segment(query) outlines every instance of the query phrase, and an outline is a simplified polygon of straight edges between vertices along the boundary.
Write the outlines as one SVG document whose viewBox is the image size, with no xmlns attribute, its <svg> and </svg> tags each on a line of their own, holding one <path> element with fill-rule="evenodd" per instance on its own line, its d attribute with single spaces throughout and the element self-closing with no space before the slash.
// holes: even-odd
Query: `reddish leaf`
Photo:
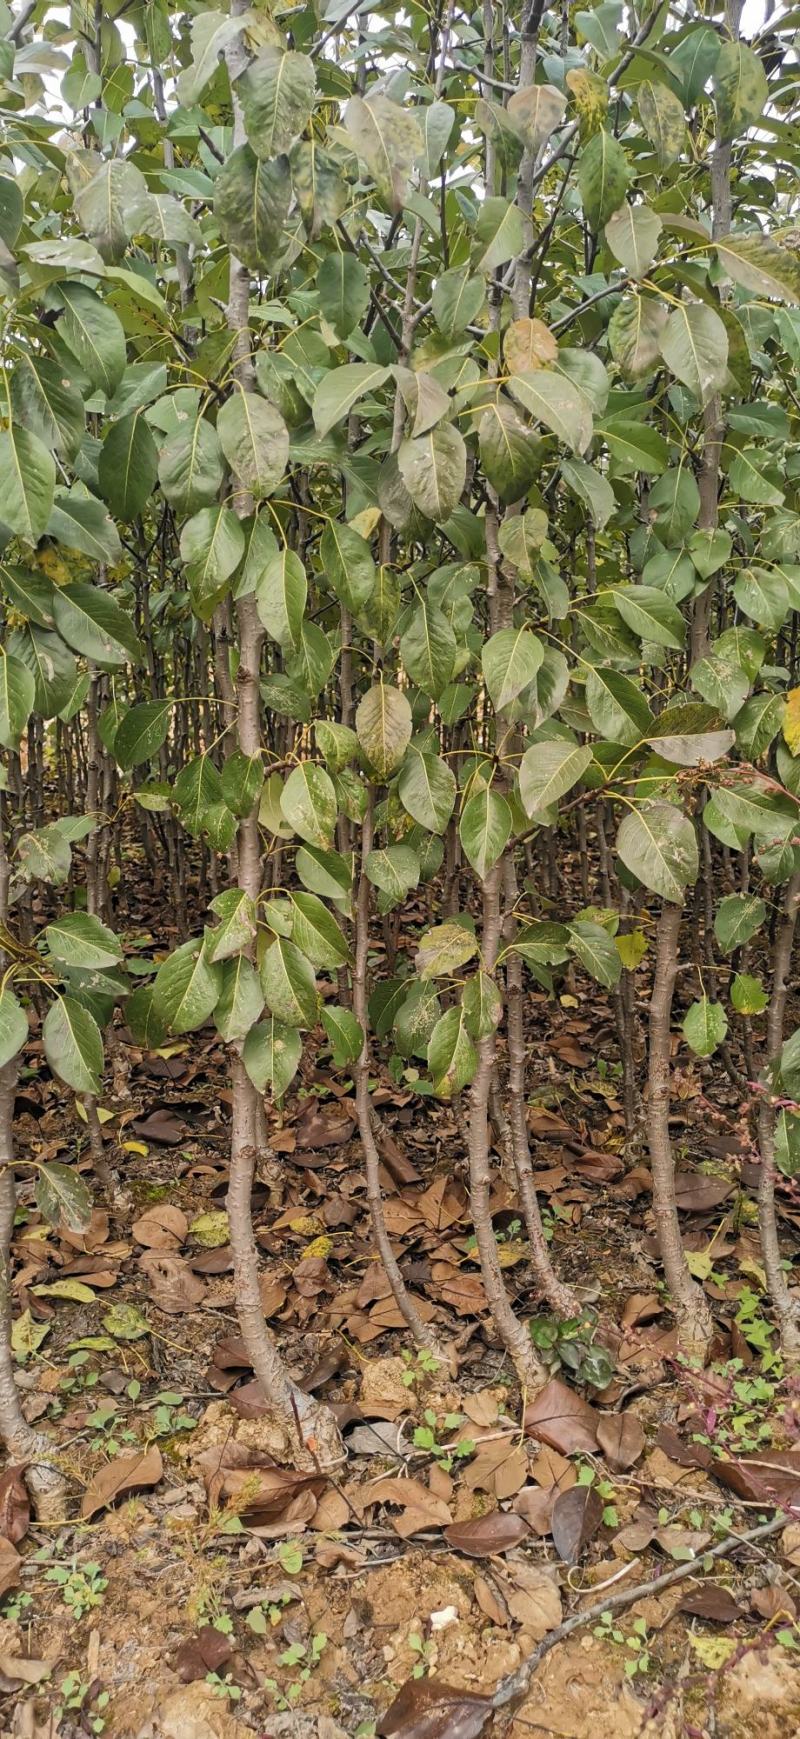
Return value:
<svg viewBox="0 0 800 1739">
<path fill-rule="evenodd" d="M 19 1585 L 21 1565 L 22 1561 L 13 1544 L 6 1538 L 0 1538 L 0 1597 Z"/>
<path fill-rule="evenodd" d="M 189 1683 L 206 1678 L 206 1674 L 216 1672 L 231 1658 L 233 1647 L 229 1639 L 211 1625 L 205 1625 L 200 1628 L 195 1636 L 186 1639 L 178 1650 L 174 1663 L 176 1672 L 183 1683 Z"/>
<path fill-rule="evenodd" d="M 355 1119 L 352 1113 L 352 1101 L 348 1104 L 334 1101 L 326 1105 L 312 1105 L 304 1114 L 296 1126 L 296 1148 L 312 1150 L 322 1147 L 340 1146 L 350 1139 L 355 1127 Z"/>
<path fill-rule="evenodd" d="M 597 1431 L 599 1416 L 591 1406 L 559 1379 L 555 1378 L 550 1380 L 531 1405 L 525 1409 L 525 1433 L 550 1445 L 564 1454 L 595 1452 L 598 1446 Z"/>
<path fill-rule="evenodd" d="M 742 1609 L 727 1589 L 709 1582 L 684 1596 L 680 1603 L 679 1610 L 692 1616 L 718 1623 L 730 1623 L 743 1616 Z"/>
<path fill-rule="evenodd" d="M 477 1739 L 492 1718 L 492 1700 L 449 1685 L 434 1678 L 408 1680 L 377 1724 L 377 1732 L 384 1739 Z"/>
<path fill-rule="evenodd" d="M 179 1145 L 186 1140 L 186 1126 L 178 1122 L 168 1108 L 164 1107 L 156 1110 L 144 1119 L 135 1121 L 132 1126 L 134 1133 L 146 1141 L 164 1145 Z"/>
<path fill-rule="evenodd" d="M 562 1560 L 571 1565 L 576 1564 L 584 1548 L 602 1523 L 603 1503 L 593 1486 L 576 1485 L 558 1496 L 553 1509 L 551 1529 L 554 1544 Z"/>
<path fill-rule="evenodd" d="M 454 1548 L 468 1555 L 477 1557 L 492 1556 L 506 1551 L 528 1536 L 529 1530 L 524 1518 L 514 1513 L 496 1511 L 471 1521 L 454 1523 L 444 1529 L 445 1537 Z"/>
<path fill-rule="evenodd" d="M 118 1456 L 98 1469 L 86 1490 L 81 1505 L 81 1516 L 87 1520 L 120 1497 L 139 1489 L 156 1485 L 163 1476 L 163 1464 L 161 1454 L 156 1445 L 151 1445 L 147 1450 Z"/>
<path fill-rule="evenodd" d="M 27 1533 L 30 1521 L 30 1501 L 21 1466 L 9 1466 L 0 1477 L 0 1536 L 15 1544 L 22 1540 Z"/>
<path fill-rule="evenodd" d="M 185 1240 L 188 1232 L 188 1221 L 186 1215 L 178 1208 L 167 1203 L 160 1203 L 146 1210 L 134 1223 L 131 1229 L 134 1239 L 140 1244 L 150 1249 L 165 1251 L 176 1251 Z"/>
<path fill-rule="evenodd" d="M 640 1422 L 633 1412 L 603 1415 L 597 1424 L 597 1439 L 613 1471 L 624 1471 L 633 1466 L 642 1454 L 645 1443 L 645 1435 Z"/>
<path fill-rule="evenodd" d="M 800 1450 L 773 1450 L 726 1461 L 714 1460 L 713 1472 L 719 1480 L 747 1502 L 763 1503 L 773 1500 L 794 1506 L 800 1503 Z"/>
</svg>

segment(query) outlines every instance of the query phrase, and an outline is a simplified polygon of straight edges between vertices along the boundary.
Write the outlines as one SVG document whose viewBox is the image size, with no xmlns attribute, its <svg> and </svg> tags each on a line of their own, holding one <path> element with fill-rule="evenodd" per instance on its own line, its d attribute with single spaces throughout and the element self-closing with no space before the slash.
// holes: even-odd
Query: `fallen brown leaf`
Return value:
<svg viewBox="0 0 800 1739">
<path fill-rule="evenodd" d="M 592 1407 L 558 1378 L 552 1378 L 526 1411 L 524 1421 L 526 1434 L 552 1446 L 567 1455 L 575 1453 L 591 1453 L 598 1448 L 597 1432 L 598 1414 Z"/>
<path fill-rule="evenodd" d="M 155 1444 L 144 1450 L 118 1456 L 98 1469 L 85 1490 L 81 1506 L 81 1516 L 85 1519 L 91 1519 L 97 1512 L 113 1503 L 117 1498 L 139 1489 L 156 1485 L 163 1476 L 163 1465 L 161 1453 Z"/>
<path fill-rule="evenodd" d="M 149 1208 L 135 1221 L 131 1229 L 134 1239 L 140 1244 L 150 1249 L 162 1251 L 175 1251 L 183 1244 L 188 1234 L 189 1224 L 187 1217 L 180 1209 L 167 1203 L 160 1203 Z"/>
<path fill-rule="evenodd" d="M 0 1477 L 0 1536 L 15 1544 L 24 1538 L 28 1530 L 31 1511 L 29 1495 L 24 1480 L 24 1468 L 19 1465 L 7 1467 Z"/>
<path fill-rule="evenodd" d="M 529 1530 L 523 1517 L 513 1512 L 496 1511 L 470 1521 L 453 1523 L 444 1530 L 448 1544 L 468 1555 L 477 1557 L 492 1556 L 507 1551 L 527 1537 Z"/>
<path fill-rule="evenodd" d="M 139 1259 L 139 1265 L 148 1280 L 155 1306 L 166 1314 L 181 1314 L 194 1309 L 205 1296 L 206 1288 L 201 1278 L 195 1274 L 185 1260 L 173 1255 L 167 1255 L 155 1250 L 148 1250 Z"/>
<path fill-rule="evenodd" d="M 585 1547 L 601 1525 L 603 1513 L 603 1503 L 594 1486 L 577 1485 L 558 1495 L 553 1508 L 551 1530 L 555 1548 L 564 1562 L 573 1565 L 577 1563 Z"/>
<path fill-rule="evenodd" d="M 624 1471 L 633 1466 L 642 1454 L 645 1444 L 645 1435 L 640 1422 L 633 1412 L 602 1415 L 597 1423 L 597 1440 L 613 1471 Z"/>
<path fill-rule="evenodd" d="M 476 1739 L 492 1717 L 492 1699 L 453 1687 L 435 1677 L 407 1681 L 378 1722 L 377 1732 L 384 1739 Z"/>
</svg>

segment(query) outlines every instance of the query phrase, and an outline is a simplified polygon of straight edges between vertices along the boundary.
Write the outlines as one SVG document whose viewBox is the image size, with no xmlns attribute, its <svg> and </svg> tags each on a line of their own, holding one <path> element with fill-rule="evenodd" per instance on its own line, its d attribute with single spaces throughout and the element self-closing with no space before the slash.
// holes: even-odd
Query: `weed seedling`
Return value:
<svg viewBox="0 0 800 1739">
<path fill-rule="evenodd" d="M 624 1665 L 625 1676 L 631 1678 L 648 1672 L 651 1665 L 651 1657 L 648 1647 L 647 1628 L 644 1619 L 634 1619 L 631 1632 L 626 1635 L 624 1631 L 616 1625 L 610 1612 L 604 1612 L 593 1630 L 594 1636 L 628 1651 Z"/>
<path fill-rule="evenodd" d="M 102 1575 L 101 1566 L 96 1563 L 86 1563 L 79 1566 L 74 1558 L 71 1567 L 64 1565 L 55 1565 L 46 1572 L 45 1580 L 57 1584 L 61 1590 L 63 1601 L 74 1618 L 81 1619 L 86 1612 L 102 1606 L 108 1579 Z"/>
<path fill-rule="evenodd" d="M 97 1736 L 103 1733 L 106 1723 L 106 1712 L 110 1694 L 106 1691 L 95 1691 L 93 1683 L 83 1681 L 77 1671 L 69 1674 L 61 1681 L 60 1690 L 61 1701 L 55 1710 L 56 1726 L 67 1711 L 80 1713 L 80 1722 L 74 1722 L 75 1726 L 81 1725 Z"/>
<path fill-rule="evenodd" d="M 307 1646 L 300 1642 L 292 1644 L 278 1656 L 278 1666 L 298 1669 L 295 1676 L 283 1690 L 274 1678 L 264 1679 L 264 1685 L 274 1696 L 278 1712 L 284 1712 L 293 1708 L 297 1705 L 305 1685 L 318 1665 L 328 1640 L 324 1632 L 314 1633 Z"/>
<path fill-rule="evenodd" d="M 440 1433 L 450 1434 L 464 1423 L 464 1414 L 450 1413 L 440 1417 L 431 1409 L 426 1409 L 423 1416 L 425 1423 L 414 1430 L 413 1441 L 416 1448 L 429 1452 L 444 1471 L 450 1472 L 456 1461 L 465 1459 L 473 1454 L 476 1446 L 473 1440 L 465 1439 L 456 1443 L 440 1442 Z"/>
</svg>

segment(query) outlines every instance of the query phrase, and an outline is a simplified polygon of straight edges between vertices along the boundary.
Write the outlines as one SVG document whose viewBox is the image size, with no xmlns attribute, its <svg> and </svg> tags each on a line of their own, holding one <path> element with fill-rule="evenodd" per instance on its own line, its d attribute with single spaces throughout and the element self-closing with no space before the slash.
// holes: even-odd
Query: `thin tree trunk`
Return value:
<svg viewBox="0 0 800 1739">
<path fill-rule="evenodd" d="M 760 1238 L 768 1289 L 777 1319 L 784 1358 L 795 1367 L 800 1363 L 800 1300 L 790 1293 L 781 1260 L 775 1201 L 776 1168 L 775 1163 L 775 1115 L 770 1093 L 765 1089 L 762 1094 L 758 1115 L 758 1134 L 761 1159 L 761 1173 L 758 1193 Z M 788 883 L 774 942 L 772 992 L 766 1023 L 766 1060 L 769 1065 L 777 1063 L 782 1048 L 785 1010 L 792 950 L 800 901 L 800 872 L 795 872 Z"/>
<path fill-rule="evenodd" d="M 707 1300 L 689 1272 L 683 1247 L 675 1194 L 675 1172 L 669 1129 L 671 1074 L 671 1015 L 678 960 L 681 907 L 664 901 L 658 925 L 656 964 L 651 1004 L 648 1091 L 648 1127 L 653 1186 L 653 1205 L 660 1253 L 676 1316 L 680 1346 L 692 1357 L 705 1359 L 713 1334 L 713 1321 Z"/>
</svg>

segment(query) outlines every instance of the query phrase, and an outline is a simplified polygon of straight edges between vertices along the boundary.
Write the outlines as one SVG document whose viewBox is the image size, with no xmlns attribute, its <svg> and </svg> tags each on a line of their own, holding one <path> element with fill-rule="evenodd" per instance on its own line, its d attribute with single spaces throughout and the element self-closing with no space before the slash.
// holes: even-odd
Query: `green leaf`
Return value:
<svg viewBox="0 0 800 1739">
<path fill-rule="evenodd" d="M 246 133 L 250 144 L 259 158 L 269 160 L 286 151 L 305 127 L 311 115 L 315 96 L 315 74 L 312 61 L 305 55 L 269 43 L 236 81 L 236 90 L 241 103 Z"/>
<path fill-rule="evenodd" d="M 82 367 L 94 388 L 111 397 L 121 381 L 126 366 L 126 346 L 124 329 L 116 314 L 95 292 L 79 282 L 62 282 L 58 289 L 65 308 L 57 326 L 59 333 Z"/>
<path fill-rule="evenodd" d="M 29 1035 L 28 1019 L 13 990 L 6 984 L 0 991 L 0 1067 L 3 1067 L 15 1057 L 26 1043 Z"/>
<path fill-rule="evenodd" d="M 484 646 L 481 657 L 484 680 L 496 712 L 501 714 L 521 692 L 533 681 L 542 662 L 544 649 L 538 638 L 526 628 L 498 630 Z"/>
<path fill-rule="evenodd" d="M 290 774 L 281 792 L 280 805 L 282 815 L 291 828 L 307 843 L 325 850 L 332 846 L 337 812 L 336 794 L 330 778 L 324 769 L 311 762 L 303 761 Z"/>
<path fill-rule="evenodd" d="M 420 879 L 420 863 L 418 855 L 408 844 L 393 844 L 381 849 L 371 851 L 365 860 L 364 869 L 369 881 L 383 893 L 390 904 L 386 906 L 387 910 L 404 899 L 409 890 L 417 886 Z"/>
<path fill-rule="evenodd" d="M 580 920 L 569 924 L 569 946 L 571 951 L 595 980 L 607 989 L 613 989 L 620 980 L 622 969 L 622 961 L 613 936 L 600 925 L 590 920 Z"/>
<path fill-rule="evenodd" d="M 180 554 L 187 567 L 194 610 L 204 618 L 218 601 L 228 581 L 237 569 L 245 551 L 245 535 L 241 523 L 230 508 L 218 503 L 214 506 L 201 509 L 186 522 L 180 535 Z"/>
<path fill-rule="evenodd" d="M 365 539 L 349 525 L 333 519 L 327 524 L 320 543 L 320 556 L 324 577 L 346 609 L 357 615 L 363 609 L 373 592 L 376 580 L 376 571 L 369 545 Z"/>
<path fill-rule="evenodd" d="M 714 934 L 724 953 L 731 953 L 736 949 L 745 945 L 762 926 L 766 917 L 766 904 L 760 897 L 750 894 L 733 894 L 722 899 L 716 913 L 714 923 Z"/>
<path fill-rule="evenodd" d="M 2 503 L 2 523 L 13 533 L 27 543 L 36 544 L 47 528 L 53 503 L 55 484 L 55 465 L 52 455 L 37 436 L 21 425 L 13 425 L 0 432 L 0 499 Z"/>
<path fill-rule="evenodd" d="M 46 926 L 45 933 L 48 949 L 53 958 L 66 966 L 92 970 L 116 965 L 124 959 L 124 951 L 116 936 L 98 918 L 87 913 L 77 912 L 66 914 Z"/>
<path fill-rule="evenodd" d="M 724 1010 L 720 1004 L 712 1001 L 704 995 L 689 1008 L 682 1024 L 682 1030 L 686 1041 L 695 1054 L 701 1057 L 710 1056 L 724 1040 L 728 1029 L 728 1023 Z"/>
<path fill-rule="evenodd" d="M 467 928 L 454 922 L 448 922 L 428 930 L 421 939 L 415 959 L 415 963 L 418 976 L 425 981 L 441 976 L 449 976 L 473 957 L 478 951 L 477 937 Z"/>
<path fill-rule="evenodd" d="M 789 612 L 790 602 L 787 584 L 779 570 L 756 567 L 749 567 L 741 570 L 733 586 L 733 595 L 741 610 L 759 625 L 776 629 L 781 627 Z"/>
<path fill-rule="evenodd" d="M 536 369 L 525 373 L 512 375 L 509 385 L 512 393 L 530 414 L 548 428 L 577 455 L 584 452 L 592 438 L 592 410 L 589 400 L 577 385 L 563 374 L 543 369 Z"/>
<path fill-rule="evenodd" d="M 177 1035 L 195 1030 L 204 1025 L 214 1011 L 221 992 L 223 968 L 210 962 L 202 939 L 193 939 L 177 948 L 159 967 L 153 986 L 155 1011 L 171 1032 Z"/>
<path fill-rule="evenodd" d="M 669 446 L 660 432 L 637 420 L 622 416 L 614 416 L 595 427 L 595 434 L 605 442 L 610 456 L 619 470 L 626 472 L 643 472 L 660 477 L 666 471 L 669 460 Z"/>
<path fill-rule="evenodd" d="M 176 82 L 180 103 L 189 109 L 195 104 L 205 87 L 218 69 L 220 58 L 226 47 L 243 30 L 242 18 L 227 16 L 219 11 L 211 10 L 195 14 L 191 24 L 191 64 L 180 73 Z"/>
<path fill-rule="evenodd" d="M 37 1177 L 35 1192 L 36 1205 L 49 1225 L 57 1226 L 63 1221 L 72 1231 L 84 1233 L 90 1224 L 92 1211 L 92 1198 L 85 1182 L 75 1169 L 61 1162 L 53 1161 L 41 1164 Z"/>
<path fill-rule="evenodd" d="M 668 309 L 655 298 L 636 293 L 619 299 L 608 325 L 608 340 L 610 352 L 625 379 L 635 383 L 651 376 L 660 362 L 660 340 L 662 331 L 668 317 Z M 630 423 L 633 429 L 642 426 Z"/>
<path fill-rule="evenodd" d="M 269 1012 L 290 1028 L 314 1027 L 317 1019 L 318 997 L 315 976 L 311 965 L 294 943 L 278 935 L 265 951 L 260 966 L 261 984 Z"/>
<path fill-rule="evenodd" d="M 503 999 L 495 979 L 481 971 L 470 978 L 464 987 L 461 1000 L 465 1025 L 471 1038 L 476 1041 L 491 1035 L 499 1027 L 503 1014 Z"/>
<path fill-rule="evenodd" d="M 463 1008 L 455 1006 L 441 1015 L 434 1028 L 428 1044 L 428 1062 L 437 1096 L 445 1100 L 451 1100 L 472 1080 L 477 1064 L 477 1054 L 468 1031 Z"/>
<path fill-rule="evenodd" d="M 100 1030 L 92 1014 L 71 996 L 58 996 L 51 1005 L 43 1023 L 42 1037 L 46 1059 L 51 1070 L 59 1079 L 76 1091 L 96 1095 L 100 1094 L 103 1065 L 103 1045 Z"/>
<path fill-rule="evenodd" d="M 558 801 L 579 781 L 592 762 L 593 756 L 590 748 L 570 740 L 556 740 L 536 742 L 524 753 L 519 770 L 519 785 L 520 797 L 526 813 L 530 816 Z"/>
<path fill-rule="evenodd" d="M 391 685 L 381 682 L 368 690 L 362 698 L 356 711 L 355 726 L 359 744 L 373 771 L 380 780 L 385 780 L 400 766 L 411 738 L 412 730 L 412 717 L 410 705 L 405 695 Z"/>
<path fill-rule="evenodd" d="M 502 856 L 512 831 L 512 812 L 504 797 L 490 788 L 484 788 L 469 797 L 462 811 L 459 824 L 459 835 L 466 858 L 482 881 Z"/>
<path fill-rule="evenodd" d="M 723 322 L 713 309 L 700 302 L 681 303 L 670 315 L 660 337 L 661 354 L 674 375 L 685 384 L 703 406 L 721 389 L 727 373 L 728 353 L 728 335 Z"/>
<path fill-rule="evenodd" d="M 167 739 L 170 716 L 173 704 L 171 700 L 143 702 L 131 708 L 124 716 L 115 735 L 113 749 L 114 757 L 121 769 L 126 771 L 152 758 Z"/>
<path fill-rule="evenodd" d="M 454 809 L 457 790 L 455 775 L 445 761 L 436 755 L 424 752 L 412 740 L 400 772 L 398 783 L 398 792 L 403 806 L 415 822 L 432 833 L 439 835 L 444 833 Z"/>
<path fill-rule="evenodd" d="M 457 642 L 454 632 L 442 611 L 425 603 L 416 609 L 406 630 L 400 641 L 400 655 L 407 672 L 424 694 L 436 699 L 451 680 L 457 649 Z"/>
<path fill-rule="evenodd" d="M 7 749 L 17 751 L 36 698 L 36 684 L 32 673 L 20 659 L 0 648 L 0 742 Z"/>
<path fill-rule="evenodd" d="M 216 502 L 225 477 L 225 463 L 218 435 L 207 419 L 199 417 L 188 420 L 167 438 L 159 454 L 159 479 L 166 499 L 180 514 L 194 514 L 200 507 L 210 506 Z"/>
<path fill-rule="evenodd" d="M 601 532 L 617 509 L 616 497 L 609 481 L 595 466 L 578 459 L 563 459 L 560 468 L 562 478 L 587 508 L 597 529 Z"/>
<path fill-rule="evenodd" d="M 627 869 L 645 886 L 665 900 L 682 905 L 685 888 L 696 880 L 699 866 L 698 851 L 694 827 L 686 815 L 674 806 L 663 802 L 640 804 L 625 816 L 618 832 L 616 850 Z"/>
<path fill-rule="evenodd" d="M 351 959 L 351 952 L 344 934 L 334 916 L 314 893 L 294 891 L 290 895 L 292 910 L 292 922 L 291 939 L 314 967 L 336 969 L 349 963 Z"/>
<path fill-rule="evenodd" d="M 425 516 L 439 525 L 449 519 L 460 499 L 466 480 L 466 447 L 458 430 L 452 424 L 442 424 L 428 431 L 420 437 L 402 442 L 396 455 L 403 482 L 414 503 Z"/>
<path fill-rule="evenodd" d="M 604 738 L 631 747 L 647 738 L 652 728 L 652 714 L 640 687 L 622 673 L 606 666 L 589 670 L 586 681 L 586 704 L 594 727 Z"/>
<path fill-rule="evenodd" d="M 271 161 L 261 161 L 246 142 L 235 149 L 222 166 L 214 184 L 214 214 L 224 240 L 233 253 L 255 273 L 273 267 L 284 250 L 285 242 L 284 230 L 291 200 L 292 188 L 288 159 L 282 155 Z"/>
<path fill-rule="evenodd" d="M 486 286 L 482 277 L 472 275 L 467 267 L 448 269 L 437 279 L 432 296 L 432 311 L 439 330 L 447 338 L 454 338 L 475 321 L 482 308 L 486 293 Z"/>
<path fill-rule="evenodd" d="M 624 150 L 617 140 L 602 127 L 582 149 L 578 162 L 577 179 L 586 219 L 596 233 L 622 204 L 628 184 L 630 172 Z"/>
<path fill-rule="evenodd" d="M 260 1023 L 249 1032 L 245 1040 L 242 1055 L 245 1069 L 259 1092 L 264 1093 L 269 1085 L 276 1100 L 281 1100 L 298 1069 L 302 1053 L 302 1041 L 298 1031 L 277 1019 L 273 1018 Z"/>
<path fill-rule="evenodd" d="M 473 267 L 478 272 L 489 275 L 510 260 L 522 253 L 525 245 L 525 228 L 522 214 L 518 206 L 502 198 L 491 196 L 482 199 L 474 229 Z"/>
<path fill-rule="evenodd" d="M 415 116 L 382 94 L 374 94 L 366 100 L 356 95 L 348 102 L 343 121 L 359 156 L 372 176 L 379 192 L 385 196 L 394 211 L 400 211 L 405 195 L 407 177 L 421 147 L 421 136 Z"/>
<path fill-rule="evenodd" d="M 256 602 L 259 618 L 271 637 L 286 650 L 296 650 L 302 645 L 302 628 L 307 599 L 308 587 L 304 566 L 295 552 L 284 545 L 268 562 L 256 585 Z"/>
<path fill-rule="evenodd" d="M 261 755 L 248 756 L 236 749 L 223 764 L 221 779 L 222 799 L 236 817 L 242 819 L 251 814 L 260 797 L 264 782 L 264 774 Z"/>
<path fill-rule="evenodd" d="M 750 1016 L 763 1013 L 769 1003 L 769 997 L 758 979 L 746 974 L 737 974 L 732 981 L 730 989 L 731 1003 L 736 1012 L 744 1016 Z"/>
<path fill-rule="evenodd" d="M 625 203 L 605 224 L 605 239 L 615 257 L 632 277 L 641 277 L 646 274 L 656 255 L 662 228 L 662 219 L 647 205 L 632 206 Z"/>
<path fill-rule="evenodd" d="M 644 641 L 680 650 L 685 640 L 685 621 L 679 609 L 661 590 L 645 585 L 626 585 L 608 588 L 607 594 L 611 597 L 615 608 L 629 628 Z"/>
<path fill-rule="evenodd" d="M 351 363 L 327 372 L 320 380 L 315 391 L 312 409 L 314 423 L 318 436 L 323 437 L 348 415 L 360 398 L 379 389 L 390 377 L 390 369 L 371 363 Z"/>
<path fill-rule="evenodd" d="M 81 395 L 66 376 L 65 367 L 40 354 L 26 351 L 19 356 L 10 378 L 10 399 L 15 418 L 41 440 L 45 446 L 72 460 L 78 452 L 85 432 L 85 413 Z"/>
<path fill-rule="evenodd" d="M 69 490 L 56 490 L 52 509 L 46 530 L 48 534 L 70 549 L 79 551 L 93 561 L 103 563 L 115 563 L 121 558 L 122 548 L 117 530 L 103 503 L 84 493 L 78 484 Z"/>
<path fill-rule="evenodd" d="M 499 401 L 488 408 L 482 417 L 479 426 L 479 440 L 481 461 L 489 481 L 504 503 L 515 502 L 525 495 L 538 472 L 540 461 L 538 442 L 512 406 Z"/>
<path fill-rule="evenodd" d="M 256 936 L 256 910 L 252 898 L 244 889 L 231 888 L 223 891 L 212 900 L 211 909 L 220 919 L 220 924 L 207 935 L 206 954 L 209 962 L 214 963 L 225 960 L 248 948 Z"/>
<path fill-rule="evenodd" d="M 733 232 L 715 239 L 710 245 L 716 249 L 721 265 L 735 283 L 755 295 L 794 305 L 800 303 L 800 264 L 795 254 L 780 246 L 775 239 L 759 230 L 739 232 Z"/>
<path fill-rule="evenodd" d="M 103 443 L 98 463 L 98 476 L 101 493 L 114 514 L 125 520 L 134 519 L 140 514 L 158 480 L 158 450 L 148 423 L 139 409 L 110 426 Z"/>
<path fill-rule="evenodd" d="M 317 274 L 316 287 L 324 317 L 339 339 L 346 339 L 360 322 L 370 303 L 370 282 L 366 269 L 354 254 L 339 249 L 325 256 Z"/>
<path fill-rule="evenodd" d="M 712 84 L 717 113 L 719 135 L 722 140 L 732 139 L 745 132 L 761 120 L 767 107 L 769 91 L 766 74 L 761 60 L 745 42 L 736 39 L 723 41 L 712 74 Z"/>
<path fill-rule="evenodd" d="M 129 617 L 110 595 L 93 586 L 77 583 L 57 588 L 54 597 L 54 610 L 56 625 L 63 639 L 84 656 L 104 666 L 113 668 L 129 663 L 140 664 L 144 654 Z"/>
<path fill-rule="evenodd" d="M 637 87 L 636 96 L 642 124 L 655 149 L 658 168 L 664 171 L 681 156 L 686 146 L 686 124 L 683 104 L 666 83 L 657 83 L 645 78 Z"/>
<path fill-rule="evenodd" d="M 225 961 L 221 968 L 221 987 L 214 1011 L 214 1023 L 221 1037 L 228 1043 L 242 1042 L 258 1021 L 264 1006 L 264 996 L 259 977 L 253 964 L 242 954 Z"/>
<path fill-rule="evenodd" d="M 241 486 L 258 500 L 274 492 L 284 474 L 289 454 L 289 433 L 279 412 L 260 395 L 239 390 L 226 400 L 217 417 L 217 434 L 225 456 Z"/>
<path fill-rule="evenodd" d="M 343 1068 L 357 1060 L 363 1048 L 364 1040 L 363 1029 L 351 1011 L 335 1005 L 327 1005 L 322 1008 L 321 1016 L 322 1022 L 331 1045 L 332 1059 L 335 1068 Z"/>
</svg>

